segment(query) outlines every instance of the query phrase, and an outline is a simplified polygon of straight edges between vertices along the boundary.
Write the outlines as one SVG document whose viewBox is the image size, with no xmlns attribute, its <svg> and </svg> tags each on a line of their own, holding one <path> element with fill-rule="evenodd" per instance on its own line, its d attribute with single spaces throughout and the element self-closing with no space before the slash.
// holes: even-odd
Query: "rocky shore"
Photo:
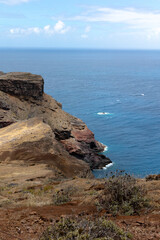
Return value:
<svg viewBox="0 0 160 240">
<path fill-rule="evenodd" d="M 49 174 L 56 178 L 61 176 L 66 178 L 75 176 L 84 177 L 93 177 L 91 169 L 99 169 L 112 162 L 111 160 L 105 156 L 99 153 L 103 151 L 104 147 L 102 144 L 95 140 L 94 135 L 88 128 L 83 121 L 69 114 L 62 110 L 62 105 L 50 96 L 44 93 L 44 81 L 41 76 L 28 73 L 14 72 L 16 73 L 6 73 L 0 72 L 0 164 L 15 163 L 20 165 L 29 166 L 36 164 L 45 164 L 45 167 L 50 170 Z"/>
</svg>

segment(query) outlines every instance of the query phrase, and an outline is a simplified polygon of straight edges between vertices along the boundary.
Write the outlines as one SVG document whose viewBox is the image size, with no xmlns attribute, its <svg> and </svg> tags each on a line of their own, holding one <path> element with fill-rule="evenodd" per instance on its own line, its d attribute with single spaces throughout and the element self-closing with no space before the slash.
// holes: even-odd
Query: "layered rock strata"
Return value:
<svg viewBox="0 0 160 240">
<path fill-rule="evenodd" d="M 0 90 L 7 93 L 21 97 L 22 96 L 28 98 L 28 97 L 32 97 L 36 99 L 41 98 L 43 94 L 43 90 L 44 82 L 43 78 L 39 75 L 38 75 L 27 73 L 16 72 L 16 73 L 13 72 L 5 74 L 2 72 L 0 72 Z"/>
<path fill-rule="evenodd" d="M 53 145 L 53 149 L 56 149 L 58 146 L 59 152 L 56 154 L 63 154 L 63 156 L 66 156 L 67 161 L 71 161 L 68 159 L 73 159 L 78 162 L 88 163 L 83 166 L 85 167 L 89 165 L 91 169 L 101 168 L 111 162 L 109 158 L 99 154 L 98 153 L 103 151 L 104 147 L 103 145 L 95 140 L 94 135 L 88 128 L 85 123 L 81 120 L 69 114 L 62 110 L 62 105 L 50 96 L 43 92 L 43 86 L 44 82 L 42 77 L 38 75 L 34 75 L 29 73 L 8 73 L 0 76 L 0 128 L 8 127 L 12 135 L 12 126 L 17 126 L 17 130 L 20 127 L 17 125 L 10 125 L 14 123 L 20 124 L 19 121 L 23 121 L 37 117 L 35 118 L 41 119 L 41 121 L 49 127 L 52 134 L 52 141 L 58 145 Z M 37 156 L 37 161 L 41 159 L 40 154 L 38 158 Z M 33 149 L 33 156 L 37 150 Z M 7 156 L 7 151 L 4 155 Z M 72 171 L 72 166 L 69 170 Z M 32 143 L 30 146 L 32 150 Z M 2 137 L 0 143 L 0 145 L 2 141 Z M 19 148 L 17 144 L 17 150 Z"/>
</svg>

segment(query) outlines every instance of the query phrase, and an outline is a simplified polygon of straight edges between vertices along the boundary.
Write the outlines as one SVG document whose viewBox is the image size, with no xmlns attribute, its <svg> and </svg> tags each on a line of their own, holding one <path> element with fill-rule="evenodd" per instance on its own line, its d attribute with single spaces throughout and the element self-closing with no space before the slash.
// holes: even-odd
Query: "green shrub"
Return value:
<svg viewBox="0 0 160 240">
<path fill-rule="evenodd" d="M 133 177 L 127 174 L 122 171 L 116 171 L 116 173 L 111 176 L 106 180 L 105 185 L 104 195 L 101 195 L 98 200 L 99 206 L 104 209 L 109 213 L 111 213 L 114 215 L 121 213 L 119 214 L 124 214 L 128 215 L 139 214 L 140 210 L 149 205 L 148 201 L 146 197 L 146 192 L 143 186 L 138 185 L 136 179 Z"/>
<path fill-rule="evenodd" d="M 131 234 L 127 232 L 125 232 L 111 221 L 108 221 L 103 218 L 99 218 L 94 221 L 84 218 L 86 219 L 78 219 L 62 218 L 57 222 L 55 222 L 53 226 L 48 228 L 42 235 L 39 240 L 128 240 L 132 238 Z"/>
</svg>

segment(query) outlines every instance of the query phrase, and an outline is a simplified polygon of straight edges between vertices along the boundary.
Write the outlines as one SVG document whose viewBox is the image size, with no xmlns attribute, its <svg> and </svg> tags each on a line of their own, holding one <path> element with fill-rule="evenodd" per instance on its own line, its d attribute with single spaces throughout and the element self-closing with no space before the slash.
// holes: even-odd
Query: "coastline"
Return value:
<svg viewBox="0 0 160 240">
<path fill-rule="evenodd" d="M 1 146 L 0 153 L 0 162 L 4 163 L 7 159 L 8 162 L 20 161 L 26 164 L 31 162 L 35 164 L 42 163 L 46 164 L 52 169 L 55 179 L 57 174 L 62 177 L 71 177 L 75 176 L 84 177 L 93 177 L 91 170 L 96 169 L 101 169 L 111 162 L 109 158 L 102 154 L 98 154 L 104 151 L 106 147 L 95 139 L 93 132 L 89 130 L 86 124 L 81 120 L 69 114 L 62 109 L 62 104 L 58 102 L 50 96 L 44 93 L 44 79 L 39 75 L 29 73 L 19 72 L 4 73 L 0 72 L 0 109 L 2 117 L 0 120 L 0 142 Z"/>
</svg>

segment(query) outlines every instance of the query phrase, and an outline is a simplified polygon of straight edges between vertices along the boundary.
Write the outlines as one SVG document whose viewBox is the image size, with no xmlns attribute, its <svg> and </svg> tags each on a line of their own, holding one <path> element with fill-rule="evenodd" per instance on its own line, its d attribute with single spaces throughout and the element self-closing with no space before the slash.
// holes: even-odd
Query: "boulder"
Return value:
<svg viewBox="0 0 160 240">
<path fill-rule="evenodd" d="M 43 78 L 39 75 L 32 74 L 30 73 L 12 72 L 10 73 L 4 74 L 0 74 L 0 91 L 2 91 L 10 94 L 13 95 L 26 97 L 31 96 L 36 99 L 42 97 L 43 93 L 44 82 Z"/>
</svg>

